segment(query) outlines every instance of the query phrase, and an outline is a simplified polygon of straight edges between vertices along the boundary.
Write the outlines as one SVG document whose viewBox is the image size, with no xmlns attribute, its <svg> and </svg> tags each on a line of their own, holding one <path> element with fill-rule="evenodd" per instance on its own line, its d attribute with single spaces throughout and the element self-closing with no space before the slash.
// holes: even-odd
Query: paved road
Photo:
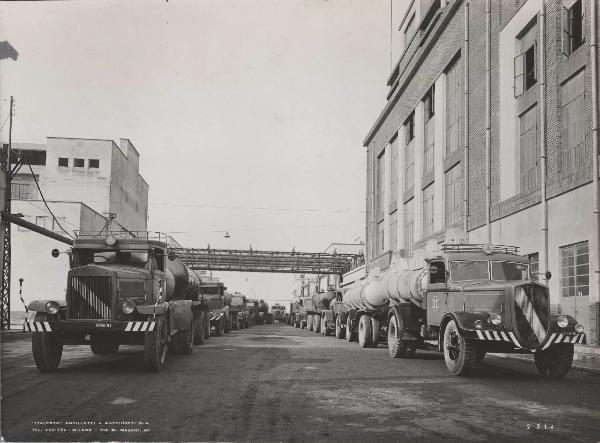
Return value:
<svg viewBox="0 0 600 443">
<path fill-rule="evenodd" d="M 389 360 L 386 348 L 360 349 L 357 344 L 278 324 L 232 332 L 225 337 L 212 337 L 205 346 L 195 347 L 192 356 L 172 355 L 161 373 L 146 373 L 143 368 L 141 348 L 129 347 L 112 356 L 93 356 L 87 347 L 66 347 L 59 372 L 41 375 L 36 369 L 30 351 L 30 340 L 20 335 L 2 335 L 2 432 L 7 441 L 90 441 L 94 440 L 161 441 L 303 441 L 326 440 L 391 441 L 415 439 L 488 441 L 529 439 L 543 441 L 563 440 L 600 441 L 600 377 L 573 373 L 561 382 L 540 380 L 531 363 L 491 357 L 473 377 L 465 378 L 448 376 L 441 354 L 420 351 L 413 360 Z"/>
</svg>

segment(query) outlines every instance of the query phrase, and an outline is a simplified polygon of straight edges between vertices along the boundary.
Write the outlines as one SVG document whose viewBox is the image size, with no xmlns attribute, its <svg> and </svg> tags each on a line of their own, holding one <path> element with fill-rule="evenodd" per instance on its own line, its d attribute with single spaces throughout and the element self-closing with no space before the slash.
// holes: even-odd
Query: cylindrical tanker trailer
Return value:
<svg viewBox="0 0 600 443">
<path fill-rule="evenodd" d="M 317 292 L 312 295 L 310 299 L 310 303 L 306 303 L 307 323 L 308 329 L 317 333 L 321 333 L 323 335 L 328 335 L 335 329 L 335 321 L 333 311 L 330 307 L 332 301 L 338 298 L 340 292 L 332 290 L 322 292 Z"/>
<path fill-rule="evenodd" d="M 350 341 L 358 340 L 362 347 L 376 347 L 381 339 L 386 340 L 389 354 L 393 358 L 413 356 L 417 349 L 430 349 L 434 347 L 443 352 L 448 371 L 453 375 L 465 375 L 482 362 L 487 353 L 532 353 L 539 372 L 545 377 L 562 378 L 567 374 L 572 364 L 574 343 L 585 343 L 584 327 L 568 315 L 555 315 L 550 312 L 550 299 L 548 286 L 533 279 L 528 257 L 518 255 L 518 247 L 505 246 L 452 244 L 446 245 L 423 260 L 421 266 L 406 270 L 387 269 L 383 272 L 374 271 L 368 276 L 345 290 L 342 300 L 347 312 L 339 316 L 340 320 L 345 317 L 345 336 Z"/>
<path fill-rule="evenodd" d="M 190 354 L 195 343 L 201 344 L 204 313 L 208 310 L 199 298 L 200 281 L 174 254 L 169 254 L 165 236 L 153 237 L 149 232 L 131 239 L 131 233 L 111 231 L 103 238 L 99 238 L 97 233 L 90 234 L 80 233 L 73 243 L 71 267 L 67 277 L 66 301 L 36 300 L 27 307 L 36 313 L 34 321 L 24 323 L 24 329 L 33 332 L 32 349 L 35 362 L 41 372 L 55 371 L 59 367 L 64 344 L 88 344 L 94 354 L 108 354 L 117 352 L 121 343 L 144 345 L 144 359 L 147 369 L 158 371 L 163 367 L 168 347 L 173 352 Z"/>
</svg>

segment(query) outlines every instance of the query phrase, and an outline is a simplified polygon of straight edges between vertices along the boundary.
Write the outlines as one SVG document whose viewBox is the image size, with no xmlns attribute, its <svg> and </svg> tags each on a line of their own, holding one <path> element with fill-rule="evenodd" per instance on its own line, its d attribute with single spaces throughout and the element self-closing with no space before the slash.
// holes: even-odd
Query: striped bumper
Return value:
<svg viewBox="0 0 600 443">
<path fill-rule="evenodd" d="M 152 321 L 148 322 L 128 322 L 126 327 L 124 331 L 127 332 L 149 332 L 153 331 L 156 322 Z"/>
<path fill-rule="evenodd" d="M 558 333 L 552 333 L 549 339 L 544 345 L 542 349 L 546 349 L 553 344 L 564 343 L 579 344 L 583 344 L 585 339 L 585 334 L 583 333 L 573 335 Z"/>
<path fill-rule="evenodd" d="M 49 322 L 24 322 L 23 326 L 23 330 L 25 331 L 34 332 L 52 332 L 52 329 Z"/>
<path fill-rule="evenodd" d="M 210 321 L 215 321 L 219 320 L 225 316 L 221 313 L 216 313 L 218 314 L 213 314 L 210 319 Z"/>
<path fill-rule="evenodd" d="M 113 322 L 99 320 L 96 322 L 86 322 L 84 323 L 75 321 L 69 322 L 53 322 L 54 328 L 50 322 L 24 322 L 23 327 L 23 331 L 36 332 L 54 332 L 82 330 L 109 332 L 149 332 L 153 331 L 156 323 L 155 321 L 141 321 Z"/>
<path fill-rule="evenodd" d="M 521 346 L 518 342 L 513 332 L 495 331 L 487 331 L 477 330 L 476 332 L 479 339 L 482 340 L 487 341 L 506 342 L 514 344 L 517 348 L 521 348 Z"/>
</svg>

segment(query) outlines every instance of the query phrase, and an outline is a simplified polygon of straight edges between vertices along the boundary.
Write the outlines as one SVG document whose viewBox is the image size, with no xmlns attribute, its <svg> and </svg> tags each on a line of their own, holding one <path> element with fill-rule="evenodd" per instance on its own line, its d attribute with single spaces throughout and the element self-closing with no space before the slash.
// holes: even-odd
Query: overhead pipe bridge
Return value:
<svg viewBox="0 0 600 443">
<path fill-rule="evenodd" d="M 169 252 L 174 252 L 187 266 L 194 270 L 232 271 L 251 272 L 310 274 L 336 274 L 341 275 L 364 263 L 364 256 L 360 254 L 327 253 L 323 252 L 315 253 L 291 251 L 245 250 L 181 248 L 171 248 Z"/>
</svg>

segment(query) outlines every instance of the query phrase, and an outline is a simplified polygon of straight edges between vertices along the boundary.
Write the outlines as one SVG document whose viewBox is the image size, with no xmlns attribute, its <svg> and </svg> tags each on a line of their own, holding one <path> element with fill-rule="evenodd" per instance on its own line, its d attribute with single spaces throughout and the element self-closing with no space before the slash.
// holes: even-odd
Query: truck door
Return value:
<svg viewBox="0 0 600 443">
<path fill-rule="evenodd" d="M 448 292 L 447 289 L 447 276 L 445 264 L 443 260 L 433 260 L 429 262 L 429 275 L 427 291 L 427 324 L 430 325 L 436 326 L 440 324 L 442 316 L 446 313 L 447 307 Z"/>
</svg>

